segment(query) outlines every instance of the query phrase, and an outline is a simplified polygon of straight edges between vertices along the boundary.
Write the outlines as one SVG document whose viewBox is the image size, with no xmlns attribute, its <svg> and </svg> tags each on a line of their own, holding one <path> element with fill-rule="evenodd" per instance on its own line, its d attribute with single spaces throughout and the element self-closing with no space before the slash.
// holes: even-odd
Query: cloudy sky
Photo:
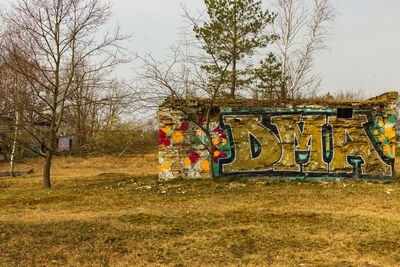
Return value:
<svg viewBox="0 0 400 267">
<path fill-rule="evenodd" d="M 400 71 L 399 67 L 400 57 L 400 0 L 337 0 L 333 1 L 339 15 L 334 26 L 334 36 L 327 42 L 331 50 L 319 54 L 315 61 L 315 72 L 320 73 L 324 79 L 322 85 L 324 92 L 334 92 L 338 90 L 363 90 L 366 96 L 372 96 L 390 90 L 398 90 L 400 86 Z M 133 37 L 129 44 L 130 49 L 138 53 L 150 52 L 160 57 L 168 53 L 168 49 L 178 38 L 178 34 L 184 24 L 180 3 L 185 4 L 191 11 L 203 10 L 203 0 L 114 0 L 114 7 L 116 11 L 115 15 L 124 31 L 133 33 Z"/>
<path fill-rule="evenodd" d="M 386 91 L 400 89 L 400 71 L 399 67 L 400 57 L 400 0 L 332 0 L 339 14 L 333 29 L 335 34 L 327 43 L 331 50 L 320 53 L 315 59 L 315 72 L 320 74 L 323 78 L 322 88 L 324 93 L 329 92 L 333 93 L 338 90 L 363 90 L 366 96 L 373 96 Z M 157 57 L 167 56 L 169 47 L 175 43 L 184 24 L 182 13 L 181 4 L 185 5 L 193 12 L 204 9 L 203 0 L 113 0 L 115 12 L 114 20 L 118 21 L 124 33 L 132 33 L 133 37 L 127 45 L 132 52 L 142 54 L 150 52 Z M 127 76 L 130 72 L 127 66 L 123 73 Z M 4 4 L 7 0 L 0 0 L 0 4 Z"/>
</svg>

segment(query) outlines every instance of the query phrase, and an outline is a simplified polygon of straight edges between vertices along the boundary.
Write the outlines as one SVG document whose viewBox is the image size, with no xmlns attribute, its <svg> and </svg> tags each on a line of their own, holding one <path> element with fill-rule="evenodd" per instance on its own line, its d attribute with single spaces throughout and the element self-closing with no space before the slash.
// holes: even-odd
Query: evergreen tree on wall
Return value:
<svg viewBox="0 0 400 267">
<path fill-rule="evenodd" d="M 275 34 L 268 34 L 266 27 L 273 23 L 276 16 L 274 13 L 262 9 L 261 1 L 255 0 L 204 0 L 207 11 L 207 20 L 202 23 L 202 25 L 195 24 L 193 29 L 198 40 L 201 41 L 203 49 L 211 58 L 210 64 L 202 66 L 211 82 L 221 81 L 229 96 L 233 98 L 237 95 L 238 90 L 242 88 L 246 83 L 250 83 L 254 73 L 254 68 L 249 64 L 251 58 L 258 49 L 267 47 L 268 44 L 279 37 Z"/>
</svg>

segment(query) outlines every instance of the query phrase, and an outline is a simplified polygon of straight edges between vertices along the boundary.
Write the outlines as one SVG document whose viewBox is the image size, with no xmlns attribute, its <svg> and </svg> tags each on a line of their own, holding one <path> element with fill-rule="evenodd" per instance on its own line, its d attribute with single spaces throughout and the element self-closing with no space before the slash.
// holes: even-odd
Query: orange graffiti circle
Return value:
<svg viewBox="0 0 400 267">
<path fill-rule="evenodd" d="M 382 143 L 385 139 L 385 136 L 384 135 L 380 135 L 379 138 L 379 139 Z"/>
<path fill-rule="evenodd" d="M 214 145 L 216 145 L 220 143 L 220 138 L 217 136 L 213 138 L 212 141 Z"/>
<path fill-rule="evenodd" d="M 163 132 L 168 133 L 170 131 L 171 127 L 172 126 L 166 126 L 161 128 Z"/>
<path fill-rule="evenodd" d="M 383 146 L 383 152 L 387 155 L 389 155 L 391 151 L 391 149 L 389 145 L 385 144 Z"/>
<path fill-rule="evenodd" d="M 167 170 L 169 170 L 171 168 L 171 164 L 167 162 L 163 164 L 163 168 Z"/>
<path fill-rule="evenodd" d="M 395 138 L 396 135 L 395 130 L 393 127 L 389 126 L 385 126 L 385 136 L 389 138 L 389 139 L 394 138 Z"/>
<path fill-rule="evenodd" d="M 163 170 L 163 169 L 162 165 L 159 165 L 158 170 L 160 174 Z"/>
<path fill-rule="evenodd" d="M 374 135 L 378 135 L 379 134 L 378 130 L 374 130 L 373 133 Z"/>
<path fill-rule="evenodd" d="M 221 154 L 220 153 L 219 151 L 215 151 L 214 154 L 215 157 L 217 157 Z"/>
<path fill-rule="evenodd" d="M 202 130 L 198 129 L 197 128 L 196 133 L 197 135 L 201 136 L 203 134 Z"/>
<path fill-rule="evenodd" d="M 175 132 L 174 133 L 172 137 L 174 141 L 178 143 L 182 142 L 184 137 L 182 133 L 177 131 Z"/>
<path fill-rule="evenodd" d="M 227 141 L 226 139 L 222 139 L 222 141 L 221 141 L 223 146 L 226 145 Z"/>
<path fill-rule="evenodd" d="M 191 165 L 192 162 L 191 161 L 187 156 L 184 160 L 184 164 L 188 166 Z"/>
<path fill-rule="evenodd" d="M 209 171 L 210 165 L 209 167 L 209 162 L 207 160 L 203 160 L 201 163 L 201 168 L 205 171 Z"/>
<path fill-rule="evenodd" d="M 383 124 L 385 123 L 381 120 L 379 120 L 378 124 L 381 126 L 385 125 Z"/>
</svg>

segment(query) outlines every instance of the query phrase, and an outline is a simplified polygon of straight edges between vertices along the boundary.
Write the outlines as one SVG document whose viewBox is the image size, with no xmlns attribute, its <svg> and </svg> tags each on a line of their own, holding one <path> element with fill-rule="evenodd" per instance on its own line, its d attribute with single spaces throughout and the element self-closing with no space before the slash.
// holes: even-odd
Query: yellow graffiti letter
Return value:
<svg viewBox="0 0 400 267">
<path fill-rule="evenodd" d="M 364 164 L 362 164 L 362 173 L 365 174 L 381 176 L 382 175 L 391 175 L 391 166 L 383 162 L 366 133 L 362 125 L 363 123 L 367 122 L 366 116 L 360 115 L 355 117 L 354 115 L 352 119 L 347 119 L 332 117 L 329 118 L 329 122 L 333 127 L 334 156 L 330 166 L 330 172 L 335 173 L 340 173 L 344 172 L 349 173 L 353 172 L 353 168 L 347 161 L 347 156 L 360 156 L 364 159 Z"/>
<path fill-rule="evenodd" d="M 223 166 L 224 172 L 235 172 L 258 171 L 263 171 L 272 170 L 273 164 L 277 162 L 281 155 L 282 148 L 277 137 L 268 129 L 258 123 L 259 117 L 251 115 L 253 116 L 235 116 L 237 117 L 226 116 L 224 119 L 225 124 L 230 125 L 233 137 L 233 142 L 232 146 L 235 151 L 235 157 L 232 163 Z M 258 144 L 256 148 L 252 147 L 251 140 L 257 144 Z"/>
</svg>

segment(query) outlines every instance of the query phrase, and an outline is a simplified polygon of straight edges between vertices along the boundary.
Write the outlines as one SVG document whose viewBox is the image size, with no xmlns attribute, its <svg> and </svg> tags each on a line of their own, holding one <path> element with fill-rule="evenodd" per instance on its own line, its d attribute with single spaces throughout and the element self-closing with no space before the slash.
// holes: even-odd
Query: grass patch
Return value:
<svg viewBox="0 0 400 267">
<path fill-rule="evenodd" d="M 368 263 L 377 266 L 395 266 L 400 264 L 400 185 L 346 181 L 330 181 L 322 183 L 304 180 L 222 179 L 217 181 L 205 180 L 190 180 L 158 181 L 156 174 L 141 175 L 122 171 L 118 168 L 89 175 L 80 173 L 82 168 L 78 167 L 75 175 L 55 176 L 53 180 L 54 188 L 50 190 L 41 189 L 40 177 L 34 175 L 23 178 L 8 177 L 0 180 L 0 266 L 102 266 L 163 265 L 186 266 L 220 265 L 326 266 L 364 266 Z"/>
</svg>

